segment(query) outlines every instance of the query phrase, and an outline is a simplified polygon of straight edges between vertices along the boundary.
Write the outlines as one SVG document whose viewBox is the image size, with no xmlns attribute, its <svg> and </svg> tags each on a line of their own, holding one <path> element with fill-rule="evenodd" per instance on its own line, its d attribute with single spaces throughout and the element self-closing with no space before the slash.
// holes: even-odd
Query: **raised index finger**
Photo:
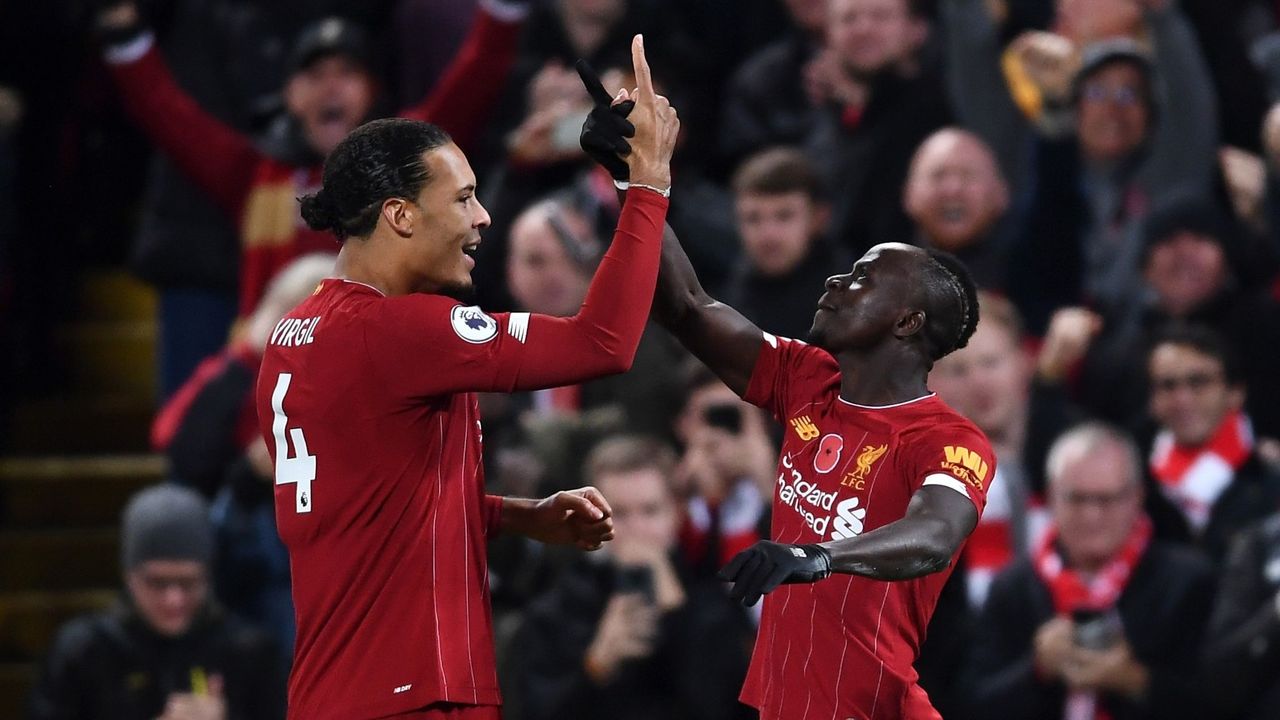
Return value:
<svg viewBox="0 0 1280 720">
<path fill-rule="evenodd" d="M 632 47 L 633 70 L 637 83 L 637 88 L 639 93 L 652 97 L 656 95 L 653 84 L 648 63 L 645 57 L 643 37 L 640 33 L 633 38 Z"/>
<path fill-rule="evenodd" d="M 604 87 L 599 75 L 585 59 L 579 59 L 575 64 L 575 68 L 585 88 L 595 104 L 599 106 L 609 107 L 612 103 L 612 98 Z"/>
</svg>

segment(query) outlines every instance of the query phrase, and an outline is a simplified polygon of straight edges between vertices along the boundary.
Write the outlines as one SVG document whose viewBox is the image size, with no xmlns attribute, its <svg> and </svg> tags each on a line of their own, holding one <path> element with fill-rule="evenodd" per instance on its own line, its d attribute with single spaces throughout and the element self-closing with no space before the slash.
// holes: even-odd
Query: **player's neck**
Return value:
<svg viewBox="0 0 1280 720">
<path fill-rule="evenodd" d="M 919 359 L 892 353 L 887 347 L 867 354 L 843 353 L 837 358 L 841 369 L 841 398 L 853 404 L 871 406 L 891 405 L 914 400 L 929 394 L 926 381 L 928 372 Z"/>
<path fill-rule="evenodd" d="M 339 278 L 364 284 L 374 288 L 387 297 L 408 294 L 413 291 L 407 278 L 401 273 L 396 271 L 397 264 L 385 261 L 369 245 L 359 244 L 368 242 L 360 239 L 352 238 L 347 241 L 342 248 L 335 264 L 334 276 Z"/>
</svg>

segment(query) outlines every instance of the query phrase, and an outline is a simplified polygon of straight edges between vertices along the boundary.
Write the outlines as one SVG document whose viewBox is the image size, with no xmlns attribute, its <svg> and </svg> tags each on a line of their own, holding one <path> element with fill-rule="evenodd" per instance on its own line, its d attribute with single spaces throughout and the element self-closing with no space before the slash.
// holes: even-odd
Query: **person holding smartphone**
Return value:
<svg viewBox="0 0 1280 720">
<path fill-rule="evenodd" d="M 1030 557 L 1015 562 L 994 580 L 974 636 L 975 641 L 959 686 L 970 689 L 971 717 L 1007 720 L 1095 719 L 1128 720 L 1219 717 L 1205 711 L 1206 693 L 1197 680 L 1198 658 L 1213 596 L 1213 573 L 1207 560 L 1191 549 L 1153 539 L 1152 524 L 1143 511 L 1142 467 L 1134 441 L 1116 429 L 1099 423 L 1086 423 L 1065 432 L 1050 448 L 1047 467 L 1051 529 Z"/>
<path fill-rule="evenodd" d="M 509 704 L 520 707 L 525 720 L 573 720 L 577 718 L 704 720 L 731 720 L 752 716 L 734 700 L 745 675 L 753 629 L 750 619 L 710 578 L 694 579 L 678 548 L 678 535 L 683 508 L 672 487 L 675 453 L 656 441 L 633 436 L 616 436 L 599 443 L 586 459 L 584 476 L 610 498 L 616 538 L 599 557 L 585 558 L 568 569 L 554 588 L 534 600 L 514 641 L 508 671 L 513 687 L 505 689 Z"/>
</svg>

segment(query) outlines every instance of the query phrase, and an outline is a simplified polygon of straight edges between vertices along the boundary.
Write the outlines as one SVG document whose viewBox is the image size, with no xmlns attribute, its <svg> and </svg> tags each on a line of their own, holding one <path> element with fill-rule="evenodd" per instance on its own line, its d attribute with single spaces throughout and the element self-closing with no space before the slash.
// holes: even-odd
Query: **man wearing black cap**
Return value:
<svg viewBox="0 0 1280 720">
<path fill-rule="evenodd" d="M 162 484 L 139 492 L 130 502 L 123 513 L 121 551 L 125 590 L 119 603 L 108 611 L 72 620 L 59 633 L 31 698 L 28 717 L 34 720 L 77 718 L 84 720 L 181 720 L 271 719 L 284 717 L 284 682 L 279 655 L 260 634 L 223 613 L 209 598 L 208 580 L 213 551 L 213 531 L 205 502 L 193 490 Z"/>
<path fill-rule="evenodd" d="M 304 30 L 290 56 L 290 76 L 282 90 L 287 109 L 306 144 L 301 157 L 284 160 L 265 156 L 244 137 L 204 112 L 175 83 L 132 1 L 106 9 L 98 18 L 107 48 L 105 55 L 129 111 L 154 141 L 239 224 L 241 237 L 240 316 L 252 312 L 271 277 L 293 258 L 313 251 L 337 251 L 332 235 L 308 230 L 299 218 L 295 198 L 314 192 L 320 185 L 321 161 L 345 136 L 373 113 L 379 88 L 368 66 L 369 44 L 362 31 L 345 21 L 332 17 Z M 420 104 L 402 111 L 401 116 L 431 121 L 441 126 L 464 148 L 482 128 L 513 60 L 525 4 L 516 0 L 484 0 L 467 40 L 431 95 Z"/>
</svg>

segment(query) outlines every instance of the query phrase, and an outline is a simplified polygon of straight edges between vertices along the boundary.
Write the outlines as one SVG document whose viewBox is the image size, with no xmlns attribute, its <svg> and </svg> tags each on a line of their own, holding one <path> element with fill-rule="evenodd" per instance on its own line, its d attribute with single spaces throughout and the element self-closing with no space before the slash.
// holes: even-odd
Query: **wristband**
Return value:
<svg viewBox="0 0 1280 720">
<path fill-rule="evenodd" d="M 613 182 L 614 186 L 619 190 L 625 191 L 631 188 L 641 188 L 649 190 L 660 195 L 665 198 L 670 198 L 670 187 L 663 189 L 654 186 L 641 183 L 634 183 L 626 181 L 615 180 Z"/>
</svg>

